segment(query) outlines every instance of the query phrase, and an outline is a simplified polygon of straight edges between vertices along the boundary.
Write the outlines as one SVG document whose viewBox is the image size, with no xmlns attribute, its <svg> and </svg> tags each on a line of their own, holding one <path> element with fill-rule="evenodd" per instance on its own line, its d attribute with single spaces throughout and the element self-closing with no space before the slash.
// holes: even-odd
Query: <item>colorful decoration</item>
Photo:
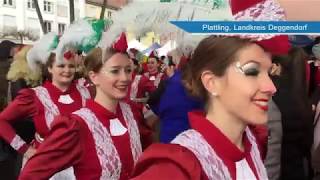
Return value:
<svg viewBox="0 0 320 180">
<path fill-rule="evenodd" d="M 58 43 L 58 39 L 59 39 L 58 35 L 55 33 L 51 32 L 49 33 L 44 35 L 41 39 L 36 42 L 32 48 L 28 51 L 27 56 L 27 60 L 28 64 L 32 70 L 39 70 L 38 64 L 46 64 L 50 55 L 55 49 Z"/>
<path fill-rule="evenodd" d="M 70 26 L 64 33 L 60 38 L 60 42 L 57 48 L 56 52 L 57 56 L 57 60 L 61 62 L 63 59 L 63 54 L 69 50 L 75 51 L 80 50 L 86 53 L 87 53 L 98 44 L 102 36 L 102 32 L 103 32 L 106 25 L 111 23 L 111 21 L 103 20 L 99 20 L 92 18 L 86 18 L 75 22 L 72 24 Z"/>
</svg>

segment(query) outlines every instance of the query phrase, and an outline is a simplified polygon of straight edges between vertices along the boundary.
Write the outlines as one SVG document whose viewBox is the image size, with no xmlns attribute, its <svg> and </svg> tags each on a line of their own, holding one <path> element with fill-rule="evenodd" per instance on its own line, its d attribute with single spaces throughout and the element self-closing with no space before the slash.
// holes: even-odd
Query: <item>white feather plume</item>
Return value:
<svg viewBox="0 0 320 180">
<path fill-rule="evenodd" d="M 53 49 L 52 44 L 57 36 L 57 34 L 53 32 L 52 32 L 45 34 L 41 39 L 36 42 L 35 43 L 32 48 L 28 51 L 27 56 L 27 60 L 29 67 L 33 70 L 38 70 L 38 64 L 46 64 L 51 53 Z"/>
<path fill-rule="evenodd" d="M 232 14 L 229 6 L 222 7 L 218 9 L 213 9 L 213 0 L 204 1 L 184 0 L 179 0 L 169 3 L 159 2 L 159 0 L 148 1 L 142 0 L 135 0 L 113 14 L 113 18 L 114 22 L 110 28 L 110 29 L 105 32 L 99 46 L 105 48 L 111 46 L 121 33 L 125 31 L 134 33 L 136 37 L 142 37 L 148 32 L 153 32 L 160 36 L 162 35 L 175 34 L 174 40 L 181 42 L 183 41 L 184 36 L 184 32 L 169 22 L 173 20 L 184 20 L 188 21 L 205 20 L 232 20 Z"/>
<path fill-rule="evenodd" d="M 92 27 L 89 23 L 89 22 L 83 19 L 82 19 L 78 21 L 77 21 L 73 24 L 70 25 L 68 29 L 64 32 L 63 36 L 61 36 L 58 46 L 56 50 L 57 59 L 58 63 L 64 62 L 63 61 L 63 53 L 69 50 L 76 50 L 77 47 L 83 43 L 84 43 L 85 38 L 90 37 L 93 33 L 94 35 L 94 31 Z"/>
</svg>

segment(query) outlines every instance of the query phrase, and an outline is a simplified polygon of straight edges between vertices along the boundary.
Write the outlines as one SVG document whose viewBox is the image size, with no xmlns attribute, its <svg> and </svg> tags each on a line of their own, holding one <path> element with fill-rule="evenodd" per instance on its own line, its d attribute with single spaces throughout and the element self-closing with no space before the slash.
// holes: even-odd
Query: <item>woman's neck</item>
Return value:
<svg viewBox="0 0 320 180">
<path fill-rule="evenodd" d="M 221 109 L 214 109 L 216 110 L 212 111 L 209 110 L 206 116 L 206 118 L 218 128 L 226 137 L 242 151 L 244 150 L 243 139 L 243 133 L 246 127 L 246 124 L 245 124 L 240 120 L 233 117 L 228 113 L 225 111 Z"/>
<path fill-rule="evenodd" d="M 65 92 L 69 87 L 71 83 L 69 84 L 64 84 L 53 81 L 52 80 L 52 84 L 60 90 L 60 91 Z"/>
<path fill-rule="evenodd" d="M 96 96 L 94 100 L 99 104 L 111 112 L 116 113 L 116 109 L 119 101 L 114 99 L 112 99 L 108 97 L 102 92 L 98 90 L 97 91 Z"/>
</svg>

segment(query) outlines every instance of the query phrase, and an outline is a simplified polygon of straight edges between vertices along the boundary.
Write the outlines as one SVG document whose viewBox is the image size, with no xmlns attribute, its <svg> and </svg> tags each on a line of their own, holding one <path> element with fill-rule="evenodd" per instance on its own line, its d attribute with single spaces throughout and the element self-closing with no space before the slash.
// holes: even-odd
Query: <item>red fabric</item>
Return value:
<svg viewBox="0 0 320 180">
<path fill-rule="evenodd" d="M 143 73 L 149 72 L 148 71 L 147 63 L 145 61 L 144 64 L 143 62 L 141 66 L 142 66 Z"/>
<path fill-rule="evenodd" d="M 158 59 L 157 54 L 155 50 L 154 50 L 150 53 L 149 58 L 154 58 Z"/>
<path fill-rule="evenodd" d="M 146 93 L 150 93 L 156 90 L 156 88 L 153 83 L 153 82 L 149 80 L 146 76 L 141 75 L 141 77 L 138 84 L 138 89 L 136 98 L 144 98 Z M 129 100 L 130 100 L 131 92 L 132 85 L 130 85 L 128 91 L 128 93 L 126 99 Z M 132 83 L 135 78 L 137 74 L 135 73 L 133 73 L 132 76 Z M 138 107 L 140 107 L 142 112 L 143 105 L 142 103 L 138 103 Z"/>
<path fill-rule="evenodd" d="M 181 56 L 178 67 L 178 69 L 181 69 L 190 59 L 188 57 L 182 56 Z"/>
<path fill-rule="evenodd" d="M 113 44 L 113 48 L 117 51 L 123 53 L 125 53 L 128 47 L 127 41 L 125 33 L 121 33 L 121 34 L 118 40 Z"/>
<path fill-rule="evenodd" d="M 273 54 L 274 55 L 282 55 L 287 54 L 290 48 L 290 44 L 287 35 L 279 35 L 269 39 L 256 42 L 269 52 Z M 240 0 L 231 0 L 231 6 L 232 14 L 234 15 L 249 8 L 250 7 L 257 5 L 256 4 L 264 2 L 266 0 L 248 0 L 244 1 Z"/>
<path fill-rule="evenodd" d="M 166 179 L 168 174 L 173 177 L 180 177 L 176 179 L 188 179 L 199 180 L 197 179 L 205 180 L 207 178 L 199 162 L 193 154 L 188 150 L 178 145 L 173 145 L 169 144 L 160 146 L 154 145 L 146 150 L 136 166 L 135 170 L 133 174 L 134 179 L 151 179 L 155 180 Z M 243 136 L 244 152 L 240 151 L 222 132 L 206 119 L 202 113 L 198 112 L 193 112 L 189 113 L 190 128 L 197 130 L 204 138 L 222 160 L 229 170 L 232 179 L 236 180 L 236 167 L 235 162 L 245 158 L 256 177 L 257 177 L 257 173 L 250 155 L 251 145 L 245 133 Z M 198 172 L 200 168 L 202 172 Z M 165 173 L 159 173 L 161 172 L 167 172 Z"/>
<path fill-rule="evenodd" d="M 47 179 L 60 170 L 68 167 L 73 166 L 77 180 L 100 179 L 101 173 L 101 167 L 98 159 L 94 141 L 91 133 L 83 119 L 75 115 L 71 115 L 67 117 L 58 116 L 55 120 L 50 136 L 48 136 L 45 142 L 41 144 L 36 155 L 29 160 L 22 172 L 19 179 L 22 180 L 30 180 Z M 111 136 L 114 144 L 117 149 L 122 165 L 120 180 L 124 180 L 128 178 L 133 168 L 133 162 L 128 131 L 124 135 L 115 137 Z M 87 102 L 87 107 L 93 111 L 101 123 L 109 130 L 109 120 L 117 117 L 125 128 L 126 124 L 118 105 L 116 114 L 109 111 L 93 101 L 92 99 Z M 136 112 L 133 113 L 136 119 Z M 45 166 L 42 165 L 46 162 Z"/>
<path fill-rule="evenodd" d="M 140 158 L 135 168 L 134 172 L 132 176 L 132 180 L 145 180 L 149 179 L 156 180 L 170 179 L 179 180 L 208 180 L 207 176 L 203 172 L 201 166 L 199 162 L 192 152 L 185 148 L 179 145 L 173 144 L 152 144 L 149 148 L 145 150 L 142 157 Z"/>
<path fill-rule="evenodd" d="M 320 86 L 320 73 L 319 66 L 316 67 L 315 76 L 315 82 L 317 86 Z"/>
<path fill-rule="evenodd" d="M 246 9 L 258 3 L 265 1 L 266 0 L 248 0 L 244 1 L 240 0 L 231 0 L 231 6 L 232 14 L 237 14 L 237 13 Z"/>
<path fill-rule="evenodd" d="M 269 52 L 270 52 L 274 55 L 282 55 L 287 54 L 290 48 L 289 40 L 287 35 L 278 35 L 280 36 L 276 36 L 270 39 L 259 41 L 257 43 Z"/>
<path fill-rule="evenodd" d="M 7 141 L 10 144 L 14 137 L 15 137 L 16 133 L 10 124 L 12 122 L 21 120 L 27 117 L 32 117 L 35 125 L 36 131 L 38 133 L 43 137 L 45 137 L 49 134 L 49 130 L 46 124 L 44 111 L 44 107 L 32 89 L 24 89 L 19 92 L 17 97 L 1 112 L 0 117 L 0 137 Z M 75 83 L 72 84 L 66 92 L 62 92 L 51 83 L 46 81 L 43 86 L 47 89 L 53 101 L 57 106 L 61 114 L 64 115 L 68 114 L 82 107 L 82 102 L 80 94 L 76 88 Z M 59 96 L 63 94 L 67 94 L 69 93 L 74 102 L 70 104 L 63 104 L 58 101 Z M 21 153 L 23 153 L 28 149 L 24 146 L 18 150 Z"/>
<path fill-rule="evenodd" d="M 36 97 L 34 91 L 30 89 L 24 89 L 19 92 L 19 93 L 15 99 L 1 112 L 0 117 L 0 137 L 4 139 L 6 142 L 10 144 L 13 139 L 16 135 L 16 131 L 12 128 L 11 124 L 12 122 L 21 120 L 25 118 L 26 117 L 32 117 L 37 116 L 38 112 L 37 104 L 36 101 Z M 21 153 L 24 153 L 27 149 L 25 146 L 24 148 L 17 150 Z"/>
<path fill-rule="evenodd" d="M 264 160 L 265 160 L 267 151 L 268 137 L 268 129 L 267 125 L 258 125 L 254 126 L 250 126 L 250 128 L 255 136 L 257 141 L 257 144 L 261 154 L 261 158 Z"/>
<path fill-rule="evenodd" d="M 306 69 L 306 79 L 308 90 L 309 88 L 310 82 L 311 70 L 309 65 L 306 59 L 305 63 Z"/>
<path fill-rule="evenodd" d="M 150 81 L 154 84 L 154 82 L 160 72 L 153 73 L 147 72 L 142 75 L 144 76 Z M 164 73 L 162 73 L 161 78 L 160 76 L 161 81 L 166 79 L 167 77 L 168 76 Z M 153 76 L 155 79 L 152 80 L 151 77 Z"/>
</svg>

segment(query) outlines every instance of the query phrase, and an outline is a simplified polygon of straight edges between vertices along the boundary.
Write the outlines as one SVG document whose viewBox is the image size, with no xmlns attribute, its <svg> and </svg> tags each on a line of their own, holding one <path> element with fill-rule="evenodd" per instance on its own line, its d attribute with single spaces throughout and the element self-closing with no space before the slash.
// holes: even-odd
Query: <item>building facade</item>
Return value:
<svg viewBox="0 0 320 180">
<path fill-rule="evenodd" d="M 43 35 L 36 10 L 34 0 L 0 0 L 0 41 L 4 39 L 9 39 L 19 43 L 29 44 Z M 55 32 L 62 34 L 70 23 L 70 15 L 69 0 L 38 0 L 39 6 L 47 32 Z M 85 17 L 94 17 L 99 18 L 101 10 L 101 7 L 99 7 L 102 3 L 98 1 L 80 0 L 74 0 L 74 8 L 75 20 Z M 127 3 L 127 1 L 121 0 L 122 1 L 116 0 L 112 1 L 108 0 L 108 4 L 105 13 L 105 17 L 111 18 L 113 12 L 123 5 Z"/>
</svg>

